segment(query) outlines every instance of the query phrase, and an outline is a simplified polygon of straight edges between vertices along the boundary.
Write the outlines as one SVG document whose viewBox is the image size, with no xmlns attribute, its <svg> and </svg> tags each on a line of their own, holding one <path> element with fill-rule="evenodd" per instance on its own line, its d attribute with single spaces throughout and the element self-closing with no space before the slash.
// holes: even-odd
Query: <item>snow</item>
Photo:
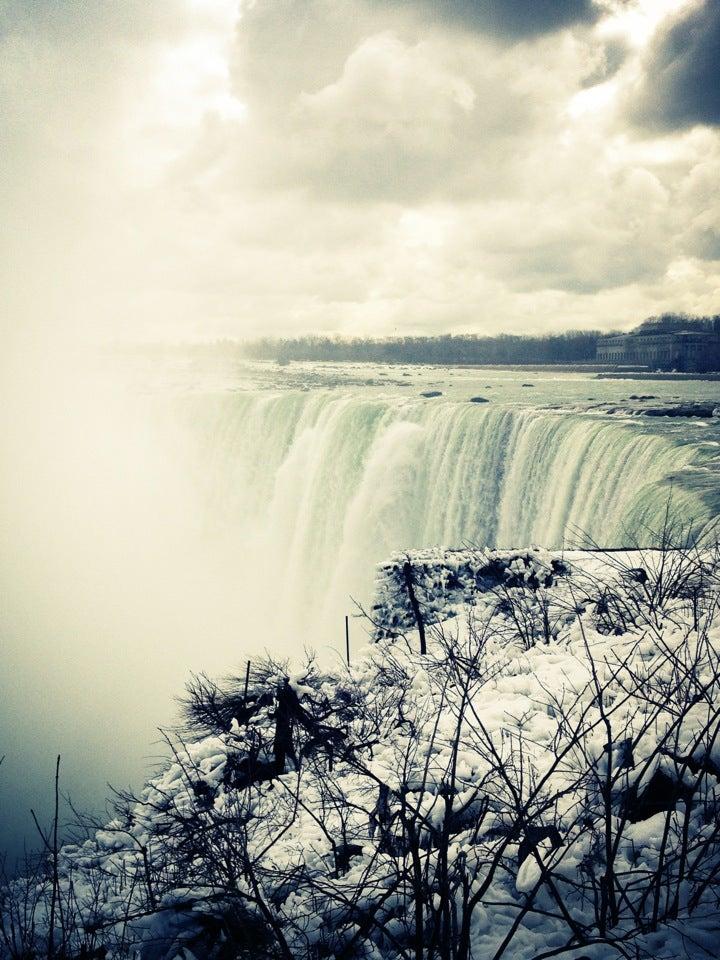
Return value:
<svg viewBox="0 0 720 960">
<path fill-rule="evenodd" d="M 527 960 L 570 943 L 574 930 L 585 934 L 564 956 L 603 958 L 621 955 L 667 959 L 713 956 L 720 925 L 713 917 L 720 891 L 720 845 L 716 823 L 720 807 L 720 625 L 715 623 L 714 584 L 699 615 L 681 589 L 657 609 L 627 572 L 642 565 L 655 577 L 648 554 L 555 554 L 539 550 L 492 552 L 435 550 L 394 558 L 379 569 L 373 619 L 375 641 L 350 668 L 332 674 L 313 665 L 268 668 L 249 698 L 269 689 L 274 699 L 246 720 L 193 739 L 175 736 L 173 757 L 142 793 L 87 842 L 61 850 L 61 885 L 89 931 L 102 919 L 118 958 L 120 937 L 144 960 L 174 960 L 220 956 L 219 938 L 232 935 L 231 915 L 267 930 L 267 914 L 280 929 L 292 957 L 343 956 L 397 960 L 414 954 L 414 868 L 421 866 L 426 931 L 442 929 L 443 918 L 469 916 L 471 956 L 494 958 L 507 936 L 504 959 Z M 618 914 L 600 936 L 596 912 L 609 839 L 614 848 L 612 868 L 621 898 Z M 257 771 L 277 761 L 279 716 L 291 711 L 292 749 L 266 778 Z M 407 586 L 406 562 L 425 618 L 428 652 L 423 657 Z M 630 616 L 622 620 L 600 602 L 609 590 Z"/>
</svg>

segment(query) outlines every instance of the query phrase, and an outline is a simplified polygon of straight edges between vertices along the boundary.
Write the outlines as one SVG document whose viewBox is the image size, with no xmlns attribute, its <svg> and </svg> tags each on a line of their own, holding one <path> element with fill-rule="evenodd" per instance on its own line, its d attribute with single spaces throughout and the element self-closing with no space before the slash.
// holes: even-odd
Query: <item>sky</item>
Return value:
<svg viewBox="0 0 720 960">
<path fill-rule="evenodd" d="M 720 4 L 715 0 L 151 0 L 0 0 L 0 280 L 5 351 L 18 342 L 176 340 L 320 333 L 349 335 L 532 332 L 594 327 L 618 329 L 665 310 L 720 312 L 720 65 Z"/>
</svg>

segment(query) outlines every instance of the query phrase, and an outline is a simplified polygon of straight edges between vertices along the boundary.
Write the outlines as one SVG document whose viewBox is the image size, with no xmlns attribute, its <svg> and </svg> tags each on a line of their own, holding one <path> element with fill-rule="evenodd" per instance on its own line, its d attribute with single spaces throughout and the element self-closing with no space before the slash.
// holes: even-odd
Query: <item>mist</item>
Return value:
<svg viewBox="0 0 720 960">
<path fill-rule="evenodd" d="M 152 760 L 156 726 L 174 721 L 173 698 L 179 695 L 191 671 L 227 672 L 253 644 L 232 564 L 203 536 L 203 517 L 181 441 L 156 398 L 133 391 L 117 357 L 77 351 L 37 351 L 18 354 L 5 382 L 2 422 L 2 472 L 0 574 L 3 596 L 0 619 L 4 655 L 0 694 L 3 705 L 2 749 L 6 756 L 0 788 L 4 813 L 2 844 L 16 851 L 23 836 L 31 837 L 30 805 L 47 814 L 55 754 L 62 753 L 62 787 L 79 807 L 97 807 L 107 793 L 106 780 L 119 787 L 138 782 Z"/>
</svg>

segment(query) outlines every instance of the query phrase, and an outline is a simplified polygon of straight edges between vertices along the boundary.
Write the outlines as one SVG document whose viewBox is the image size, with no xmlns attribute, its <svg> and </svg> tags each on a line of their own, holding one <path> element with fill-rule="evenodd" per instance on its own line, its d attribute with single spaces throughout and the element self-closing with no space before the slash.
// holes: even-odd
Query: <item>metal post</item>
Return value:
<svg viewBox="0 0 720 960">
<path fill-rule="evenodd" d="M 245 681 L 244 690 L 243 702 L 246 703 L 248 694 L 249 677 L 250 675 L 251 662 L 249 659 L 247 662 Z"/>
</svg>

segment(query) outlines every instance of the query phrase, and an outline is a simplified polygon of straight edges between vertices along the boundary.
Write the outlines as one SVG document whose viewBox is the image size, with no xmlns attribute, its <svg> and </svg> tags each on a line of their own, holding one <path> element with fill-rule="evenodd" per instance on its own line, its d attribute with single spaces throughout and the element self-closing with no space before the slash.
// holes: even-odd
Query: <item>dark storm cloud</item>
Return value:
<svg viewBox="0 0 720 960">
<path fill-rule="evenodd" d="M 720 126 L 720 2 L 716 0 L 706 0 L 695 4 L 683 15 L 671 23 L 660 35 L 650 50 L 641 87 L 633 101 L 631 111 L 634 120 L 642 124 L 671 129 L 680 129 L 700 124 Z"/>
<path fill-rule="evenodd" d="M 599 11 L 593 0 L 395 0 L 396 5 L 415 8 L 424 15 L 436 21 L 457 25 L 508 40 L 519 40 L 548 33 L 581 22 L 590 23 L 598 17 Z"/>
</svg>

